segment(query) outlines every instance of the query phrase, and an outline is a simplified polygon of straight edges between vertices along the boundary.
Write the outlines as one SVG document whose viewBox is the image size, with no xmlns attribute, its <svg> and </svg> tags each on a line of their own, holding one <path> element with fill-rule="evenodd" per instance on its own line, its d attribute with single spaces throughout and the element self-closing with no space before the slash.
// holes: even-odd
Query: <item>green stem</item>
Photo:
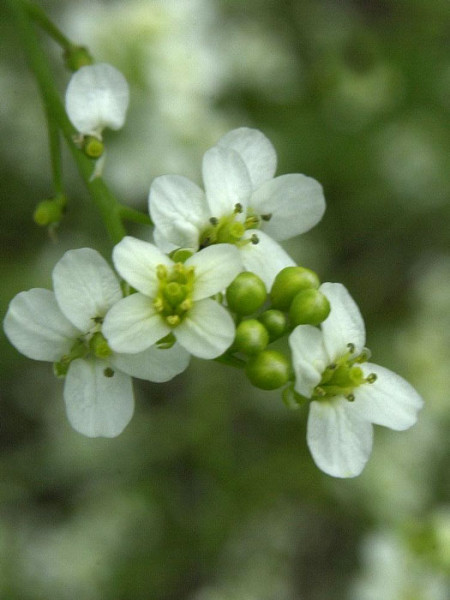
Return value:
<svg viewBox="0 0 450 600">
<path fill-rule="evenodd" d="M 36 33 L 30 22 L 26 8 L 22 0 L 7 0 L 10 7 L 16 19 L 18 36 L 20 36 L 30 67 L 36 78 L 46 111 L 50 113 L 62 132 L 72 153 L 80 174 L 91 195 L 93 200 L 97 207 L 110 237 L 113 243 L 118 243 L 126 234 L 120 215 L 121 205 L 100 177 L 91 180 L 93 168 L 92 161 L 81 152 L 75 145 L 73 139 L 77 132 L 68 119 L 44 55 L 38 41 Z"/>
<path fill-rule="evenodd" d="M 121 205 L 119 211 L 120 217 L 124 220 L 128 220 L 128 221 L 140 224 L 152 226 L 153 223 L 150 217 L 146 214 L 140 211 L 133 208 L 127 206 Z"/>
<path fill-rule="evenodd" d="M 32 2 L 25 1 L 24 6 L 29 16 L 61 46 L 64 50 L 71 50 L 75 45 L 58 29 L 54 23 L 49 20 L 44 10 L 39 6 Z"/>
<path fill-rule="evenodd" d="M 230 354 L 226 353 L 214 359 L 217 362 L 230 366 L 240 368 L 245 368 L 246 364 L 247 363 L 243 360 L 238 358 Z"/>
<path fill-rule="evenodd" d="M 48 127 L 49 143 L 53 179 L 54 191 L 56 196 L 63 195 L 62 159 L 61 152 L 61 146 L 59 128 L 47 106 L 46 109 L 46 114 Z"/>
</svg>

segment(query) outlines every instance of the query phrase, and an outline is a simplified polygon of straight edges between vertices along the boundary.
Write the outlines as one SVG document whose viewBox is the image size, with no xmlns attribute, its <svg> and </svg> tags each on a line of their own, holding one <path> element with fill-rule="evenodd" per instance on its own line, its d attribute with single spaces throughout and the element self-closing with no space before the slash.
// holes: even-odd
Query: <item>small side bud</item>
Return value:
<svg viewBox="0 0 450 600">
<path fill-rule="evenodd" d="M 264 282 L 256 275 L 250 272 L 242 272 L 235 278 L 226 291 L 226 297 L 229 308 L 238 314 L 243 315 L 248 315 L 253 313 L 263 305 L 267 297 L 267 293 Z"/>
<path fill-rule="evenodd" d="M 249 379 L 254 386 L 266 390 L 273 390 L 281 387 L 288 382 L 290 373 L 290 365 L 288 359 L 280 352 L 273 350 L 265 350 L 250 359 L 247 364 L 245 370 Z"/>
<path fill-rule="evenodd" d="M 98 159 L 103 153 L 104 151 L 104 145 L 102 141 L 96 137 L 92 136 L 85 136 L 83 142 L 83 147 L 82 147 L 84 154 L 90 158 Z"/>
<path fill-rule="evenodd" d="M 38 226 L 46 226 L 59 223 L 62 219 L 65 211 L 66 203 L 66 198 L 63 196 L 57 196 L 56 198 L 44 200 L 39 203 L 36 208 L 33 215 L 33 219 Z"/>
<path fill-rule="evenodd" d="M 306 289 L 297 293 L 292 302 L 289 311 L 290 320 L 293 326 L 303 324 L 318 325 L 326 319 L 330 312 L 330 303 L 324 294 L 315 289 Z"/>
<path fill-rule="evenodd" d="M 241 322 L 237 327 L 233 349 L 234 349 L 245 354 L 252 355 L 262 352 L 267 346 L 269 342 L 269 334 L 265 327 L 256 319 L 250 319 Z"/>
<path fill-rule="evenodd" d="M 93 59 L 87 48 L 83 46 L 72 46 L 66 49 L 63 54 L 65 65 L 67 69 L 74 72 L 84 66 L 93 64 Z"/>
<path fill-rule="evenodd" d="M 287 320 L 286 316 L 282 311 L 274 309 L 270 309 L 260 314 L 258 319 L 264 326 L 267 330 L 269 334 L 270 341 L 273 341 L 279 338 L 286 332 L 287 328 Z"/>
<path fill-rule="evenodd" d="M 298 266 L 292 266 L 285 268 L 277 274 L 271 289 L 270 294 L 272 305 L 275 308 L 286 311 L 288 310 L 295 295 L 299 292 L 305 289 L 316 289 L 320 286 L 320 281 L 316 273 L 309 269 Z"/>
</svg>

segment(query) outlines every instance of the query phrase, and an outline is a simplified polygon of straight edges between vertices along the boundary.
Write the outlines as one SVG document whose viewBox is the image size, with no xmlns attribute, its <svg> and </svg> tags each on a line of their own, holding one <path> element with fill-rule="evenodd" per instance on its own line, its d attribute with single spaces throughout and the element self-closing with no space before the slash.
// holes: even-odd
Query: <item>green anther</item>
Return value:
<svg viewBox="0 0 450 600">
<path fill-rule="evenodd" d="M 268 220 L 269 222 L 272 217 L 272 215 L 270 212 L 269 214 L 265 214 L 261 215 L 261 219 L 267 222 Z"/>
<path fill-rule="evenodd" d="M 113 369 L 109 367 L 106 367 L 103 372 L 104 376 L 109 378 L 113 377 L 115 373 Z"/>
<path fill-rule="evenodd" d="M 210 225 L 217 226 L 219 222 L 219 221 L 216 217 L 211 217 L 209 220 L 209 222 L 212 224 Z"/>
<path fill-rule="evenodd" d="M 328 400 L 337 396 L 344 396 L 350 403 L 355 400 L 354 390 L 365 383 L 373 383 L 376 379 L 376 374 L 372 372 L 369 376 L 365 377 L 363 371 L 359 365 L 367 361 L 370 356 L 370 351 L 364 349 L 359 355 L 355 356 L 355 345 L 351 343 L 347 344 L 348 352 L 329 365 L 324 371 L 320 382 L 314 390 L 312 398 L 317 401 Z"/>
<path fill-rule="evenodd" d="M 250 239 L 250 240 L 253 245 L 257 245 L 259 243 L 259 239 L 257 235 L 255 234 L 253 234 Z"/>
<path fill-rule="evenodd" d="M 243 211 L 243 207 L 241 203 L 236 203 L 234 208 L 234 212 L 237 214 L 241 214 Z"/>
<path fill-rule="evenodd" d="M 54 372 L 57 377 L 63 377 L 66 375 L 72 361 L 79 358 L 84 358 L 88 354 L 89 350 L 85 343 L 83 339 L 78 339 L 73 346 L 68 354 L 63 356 L 59 361 L 54 363 Z"/>
</svg>

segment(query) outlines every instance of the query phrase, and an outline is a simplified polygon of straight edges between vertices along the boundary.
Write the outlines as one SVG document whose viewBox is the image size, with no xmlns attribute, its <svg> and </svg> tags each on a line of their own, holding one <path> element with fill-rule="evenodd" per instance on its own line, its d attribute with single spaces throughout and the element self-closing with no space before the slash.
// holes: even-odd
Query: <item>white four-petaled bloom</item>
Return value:
<svg viewBox="0 0 450 600">
<path fill-rule="evenodd" d="M 331 312 L 319 329 L 308 325 L 299 325 L 291 334 L 289 340 L 293 356 L 293 365 L 296 377 L 295 388 L 297 393 L 311 400 L 307 426 L 307 442 L 315 462 L 325 472 L 336 477 L 355 477 L 362 471 L 369 457 L 372 448 L 373 424 L 383 425 L 395 430 L 405 430 L 413 425 L 424 402 L 411 385 L 398 375 L 382 367 L 368 362 L 369 352 L 365 347 L 365 329 L 362 317 L 357 306 L 343 285 L 335 283 L 325 283 L 320 288 L 330 301 Z"/>
<path fill-rule="evenodd" d="M 19 293 L 11 302 L 4 321 L 4 329 L 12 344 L 22 353 L 32 359 L 54 362 L 57 374 L 65 375 L 64 397 L 68 418 L 74 429 L 90 437 L 113 437 L 121 433 L 132 417 L 134 404 L 131 376 L 158 382 L 167 381 L 185 369 L 189 361 L 189 354 L 177 344 L 169 349 L 159 349 L 154 346 L 137 355 L 122 355 L 111 351 L 102 333 L 102 322 L 108 310 L 122 298 L 121 288 L 115 274 L 100 254 L 88 247 L 67 252 L 56 265 L 53 272 L 54 292 L 39 288 Z"/>
<path fill-rule="evenodd" d="M 120 129 L 124 123 L 129 101 L 129 90 L 127 82 L 123 75 L 114 66 L 104 63 L 83 66 L 73 74 L 68 85 L 65 101 L 67 114 L 74 127 L 83 135 L 90 135 L 101 139 L 102 130 L 106 127 L 115 130 Z"/>
<path fill-rule="evenodd" d="M 236 247 L 226 244 L 207 248 L 193 255 L 183 263 L 176 263 L 152 244 L 130 237 L 126 237 L 114 248 L 113 259 L 116 269 L 127 282 L 138 291 L 115 304 L 106 317 L 103 330 L 111 348 L 119 352 L 132 353 L 142 351 L 167 335 L 172 333 L 180 344 L 193 355 L 208 359 L 217 357 L 229 347 L 234 338 L 235 329 L 233 320 L 227 310 L 211 297 L 225 288 L 243 268 Z"/>
<path fill-rule="evenodd" d="M 294 265 L 293 261 L 275 240 L 282 241 L 307 231 L 319 222 L 325 210 L 325 202 L 321 185 L 316 180 L 301 174 L 286 174 L 274 178 L 277 160 L 273 146 L 263 133 L 256 129 L 238 128 L 224 135 L 215 146 L 205 153 L 202 168 L 205 191 L 184 176 L 166 175 L 156 178 L 152 183 L 149 196 L 149 210 L 155 226 L 155 241 L 166 252 L 181 246 L 195 250 L 219 243 L 232 243 L 239 248 L 244 267 L 260 276 L 269 289 L 278 271 L 285 267 Z"/>
</svg>

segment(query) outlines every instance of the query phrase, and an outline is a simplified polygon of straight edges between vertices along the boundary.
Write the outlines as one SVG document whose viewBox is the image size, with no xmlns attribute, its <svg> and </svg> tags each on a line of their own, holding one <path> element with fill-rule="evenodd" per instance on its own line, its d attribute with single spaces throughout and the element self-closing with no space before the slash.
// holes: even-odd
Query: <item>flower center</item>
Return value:
<svg viewBox="0 0 450 600">
<path fill-rule="evenodd" d="M 106 359 L 113 353 L 101 331 L 101 326 L 103 321 L 103 317 L 93 317 L 94 326 L 85 335 L 81 335 L 74 343 L 69 353 L 61 357 L 59 361 L 54 363 L 54 371 L 56 376 L 61 377 L 66 375 L 70 366 L 71 362 L 79 358 L 86 358 L 90 355 L 102 359 Z"/>
<path fill-rule="evenodd" d="M 241 247 L 249 243 L 256 244 L 260 241 L 255 233 L 249 239 L 241 239 L 247 230 L 259 228 L 262 220 L 269 220 L 272 215 L 266 215 L 258 216 L 248 212 L 244 219 L 243 214 L 243 208 L 241 204 L 237 203 L 232 214 L 221 217 L 222 218 L 211 217 L 209 221 L 210 225 L 203 230 L 200 236 L 200 249 L 218 243 L 229 243 Z"/>
<path fill-rule="evenodd" d="M 365 377 L 361 368 L 359 365 L 369 360 L 370 356 L 370 351 L 365 348 L 359 355 L 355 355 L 355 348 L 353 344 L 349 343 L 347 352 L 333 363 L 326 368 L 322 375 L 321 381 L 314 389 L 312 399 L 317 401 L 324 400 L 328 400 L 336 396 L 343 396 L 350 402 L 355 400 L 354 389 L 365 383 L 371 384 L 375 382 L 377 377 L 374 372 Z"/>
<path fill-rule="evenodd" d="M 156 270 L 159 283 L 158 291 L 153 303 L 155 309 L 171 327 L 175 327 L 182 321 L 186 314 L 192 307 L 193 303 L 192 298 L 192 294 L 194 282 L 194 266 L 187 267 L 180 263 L 176 263 L 170 268 L 164 265 L 158 265 Z"/>
</svg>

